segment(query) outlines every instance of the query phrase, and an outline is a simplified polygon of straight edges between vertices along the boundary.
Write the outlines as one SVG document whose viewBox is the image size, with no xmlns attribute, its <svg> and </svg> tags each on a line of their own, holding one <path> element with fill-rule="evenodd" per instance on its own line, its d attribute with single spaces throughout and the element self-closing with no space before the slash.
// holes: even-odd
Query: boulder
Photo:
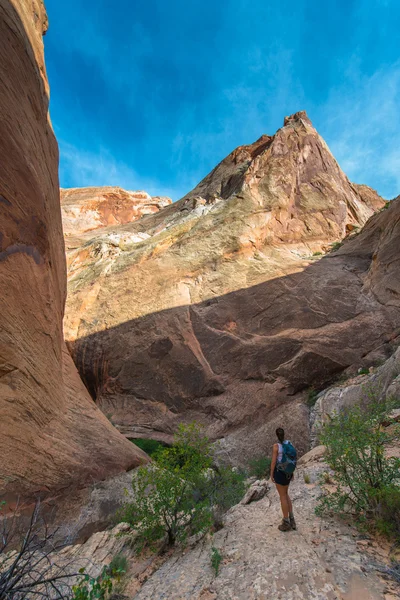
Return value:
<svg viewBox="0 0 400 600">
<path fill-rule="evenodd" d="M 270 488 L 268 481 L 264 479 L 265 480 L 257 480 L 250 486 L 241 502 L 241 504 L 245 505 L 258 500 L 262 499 L 268 492 Z"/>
<path fill-rule="evenodd" d="M 309 463 L 322 461 L 326 453 L 326 446 L 320 445 L 313 448 L 308 452 L 301 457 L 298 461 L 298 466 L 304 466 L 309 464 Z"/>
</svg>

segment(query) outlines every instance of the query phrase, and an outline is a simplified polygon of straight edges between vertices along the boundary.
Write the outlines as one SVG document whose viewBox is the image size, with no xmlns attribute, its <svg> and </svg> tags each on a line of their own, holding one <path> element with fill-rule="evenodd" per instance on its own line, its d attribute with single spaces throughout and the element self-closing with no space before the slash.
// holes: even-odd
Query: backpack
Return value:
<svg viewBox="0 0 400 600">
<path fill-rule="evenodd" d="M 276 466 L 277 469 L 288 475 L 292 475 L 296 469 L 297 463 L 297 451 L 290 441 L 282 442 L 282 458 L 280 462 Z"/>
</svg>

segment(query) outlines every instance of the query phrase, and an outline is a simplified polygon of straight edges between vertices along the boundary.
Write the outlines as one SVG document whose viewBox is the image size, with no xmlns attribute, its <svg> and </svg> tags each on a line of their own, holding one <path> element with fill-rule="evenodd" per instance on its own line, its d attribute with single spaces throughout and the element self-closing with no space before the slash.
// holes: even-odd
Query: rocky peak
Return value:
<svg viewBox="0 0 400 600">
<path fill-rule="evenodd" d="M 284 126 L 301 122 L 302 121 L 308 123 L 312 127 L 312 123 L 307 114 L 306 111 L 299 111 L 295 113 L 284 118 Z"/>
<path fill-rule="evenodd" d="M 379 265 L 393 264 L 393 250 L 382 234 L 385 219 L 393 220 L 397 205 L 368 220 L 373 223 L 340 250 L 321 259 L 334 242 L 342 241 L 350 229 L 361 228 L 377 208 L 384 207 L 384 202 L 374 191 L 353 185 L 340 168 L 326 144 L 302 112 L 271 136 L 264 135 L 253 144 L 241 146 L 232 152 L 183 199 L 133 223 L 85 234 L 69 253 L 69 292 L 64 329 L 79 370 L 100 408 L 110 414 L 126 436 L 152 437 L 168 442 L 178 422 L 189 419 L 204 423 L 211 438 L 220 440 L 221 456 L 237 463 L 266 450 L 273 439 L 274 429 L 283 421 L 292 432 L 299 449 L 308 449 L 308 409 L 301 394 L 308 387 L 320 388 L 342 370 L 358 362 L 392 335 L 399 320 L 398 310 L 385 292 L 393 271 L 379 279 L 386 267 L 375 269 L 370 259 L 379 247 Z M 106 368 L 96 368 L 100 357 Z"/>
<path fill-rule="evenodd" d="M 201 197 L 207 200 L 218 198 L 228 201 L 234 196 L 250 201 L 252 205 L 245 208 L 246 212 L 263 212 L 269 215 L 269 234 L 285 242 L 296 242 L 314 239 L 333 241 L 344 237 L 348 231 L 362 226 L 377 208 L 381 208 L 385 204 L 375 191 L 352 185 L 335 160 L 328 147 L 313 126 L 305 111 L 300 111 L 284 118 L 284 126 L 272 136 L 264 135 L 252 144 L 240 146 L 230 154 L 190 192 L 181 200 L 185 206 L 192 197 Z"/>
</svg>

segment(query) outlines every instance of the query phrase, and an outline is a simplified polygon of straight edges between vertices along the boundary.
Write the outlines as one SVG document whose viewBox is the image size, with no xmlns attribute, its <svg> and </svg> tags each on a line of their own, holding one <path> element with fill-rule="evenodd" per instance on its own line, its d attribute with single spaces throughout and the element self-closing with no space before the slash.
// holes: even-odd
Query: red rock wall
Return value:
<svg viewBox="0 0 400 600">
<path fill-rule="evenodd" d="M 44 66 L 42 36 L 47 27 L 47 16 L 41 0 L 0 1 L 0 290 L 0 492 L 28 496 L 38 491 L 54 492 L 71 484 L 78 485 L 134 466 L 145 459 L 145 455 L 136 451 L 110 424 L 93 403 L 79 377 L 63 342 L 62 323 L 66 292 L 66 273 L 61 220 L 58 175 L 58 149 L 48 117 L 48 88 Z"/>
<path fill-rule="evenodd" d="M 103 227 L 127 224 L 135 221 L 144 215 L 156 213 L 164 207 L 172 203 L 171 199 L 167 197 L 152 197 L 144 191 L 127 191 L 119 187 L 105 187 L 75 188 L 61 190 L 61 202 L 64 234 L 67 236 L 74 235 L 74 236 Z"/>
</svg>

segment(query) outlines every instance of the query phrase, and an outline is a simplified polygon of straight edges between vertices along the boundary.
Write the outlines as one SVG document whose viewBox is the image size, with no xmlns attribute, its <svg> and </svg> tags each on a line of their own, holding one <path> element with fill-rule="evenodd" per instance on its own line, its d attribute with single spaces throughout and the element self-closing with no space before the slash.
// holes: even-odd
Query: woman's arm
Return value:
<svg viewBox="0 0 400 600">
<path fill-rule="evenodd" d="M 273 476 L 276 464 L 278 452 L 278 444 L 274 444 L 273 448 L 273 452 L 272 457 L 270 474 L 272 482 L 274 482 L 275 484 L 274 478 Z"/>
</svg>

